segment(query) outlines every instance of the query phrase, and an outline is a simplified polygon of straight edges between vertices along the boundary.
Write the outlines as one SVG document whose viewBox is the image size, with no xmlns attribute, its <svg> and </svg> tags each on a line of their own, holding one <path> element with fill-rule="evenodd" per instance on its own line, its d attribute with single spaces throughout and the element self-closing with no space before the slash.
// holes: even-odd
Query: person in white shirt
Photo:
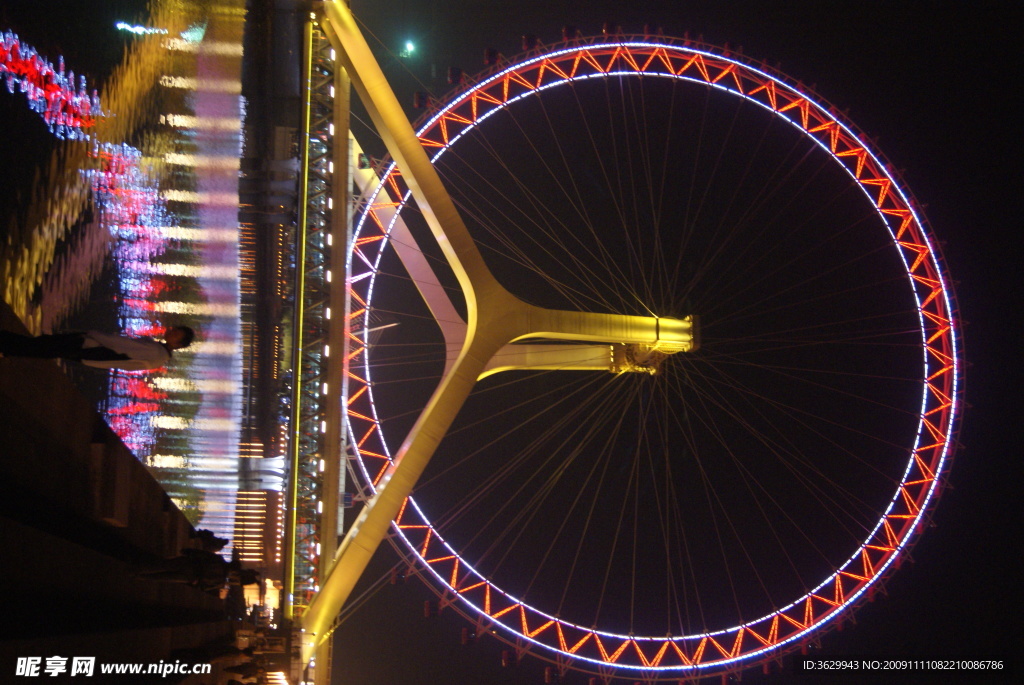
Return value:
<svg viewBox="0 0 1024 685">
<path fill-rule="evenodd" d="M 76 361 L 89 366 L 100 368 L 116 368 L 128 370 L 150 370 L 162 367 L 171 360 L 173 351 L 189 346 L 194 338 L 194 330 L 186 326 L 177 326 L 166 329 L 163 343 L 148 337 L 131 337 L 94 331 L 79 333 L 66 333 L 31 337 L 7 331 L 0 331 L 0 354 L 11 357 L 58 358 Z"/>
</svg>

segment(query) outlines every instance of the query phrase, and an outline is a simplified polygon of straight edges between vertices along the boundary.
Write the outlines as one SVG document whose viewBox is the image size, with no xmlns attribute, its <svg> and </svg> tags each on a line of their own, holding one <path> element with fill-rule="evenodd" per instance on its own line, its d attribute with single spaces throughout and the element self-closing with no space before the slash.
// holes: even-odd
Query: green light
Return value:
<svg viewBox="0 0 1024 685">
<path fill-rule="evenodd" d="M 402 50 L 399 55 L 402 58 L 408 58 L 412 57 L 416 49 L 415 44 L 411 41 L 406 41 Z"/>
<path fill-rule="evenodd" d="M 405 47 L 406 51 L 410 53 L 414 51 L 415 50 L 415 46 L 411 41 L 407 41 L 405 45 Z"/>
</svg>

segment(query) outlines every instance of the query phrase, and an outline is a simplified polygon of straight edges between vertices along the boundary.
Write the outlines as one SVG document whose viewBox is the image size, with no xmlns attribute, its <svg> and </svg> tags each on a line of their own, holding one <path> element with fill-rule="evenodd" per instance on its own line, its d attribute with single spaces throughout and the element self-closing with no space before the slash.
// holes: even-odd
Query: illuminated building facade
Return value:
<svg viewBox="0 0 1024 685">
<path fill-rule="evenodd" d="M 283 501 L 280 490 L 243 490 L 238 492 L 236 503 L 233 541 L 240 560 L 247 568 L 255 568 L 261 570 L 265 576 L 276 576 L 280 573 L 281 553 L 281 535 L 283 531 Z"/>
</svg>

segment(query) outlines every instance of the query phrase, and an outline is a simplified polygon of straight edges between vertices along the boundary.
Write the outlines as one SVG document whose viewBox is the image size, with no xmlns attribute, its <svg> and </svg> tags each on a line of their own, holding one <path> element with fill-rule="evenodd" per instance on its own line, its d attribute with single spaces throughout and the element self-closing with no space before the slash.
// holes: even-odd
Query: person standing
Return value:
<svg viewBox="0 0 1024 685">
<path fill-rule="evenodd" d="M 177 326 L 166 329 L 163 343 L 148 337 L 132 337 L 95 331 L 46 335 L 31 337 L 7 331 L 0 331 L 0 355 L 15 357 L 44 358 L 50 359 L 58 358 L 76 361 L 88 366 L 99 368 L 117 368 L 127 370 L 150 370 L 162 367 L 170 361 L 174 350 L 185 348 L 191 344 L 195 335 L 193 329 L 186 326 Z"/>
</svg>

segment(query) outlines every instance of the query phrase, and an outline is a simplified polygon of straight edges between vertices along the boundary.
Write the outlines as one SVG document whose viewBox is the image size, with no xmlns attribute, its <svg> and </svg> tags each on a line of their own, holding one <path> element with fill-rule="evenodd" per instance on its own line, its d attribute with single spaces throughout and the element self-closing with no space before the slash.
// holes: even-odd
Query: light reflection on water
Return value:
<svg viewBox="0 0 1024 685">
<path fill-rule="evenodd" d="M 51 193 L 21 233 L 26 249 L 4 259 L 4 295 L 29 326 L 38 332 L 59 329 L 76 306 L 98 293 L 110 297 L 96 281 L 106 260 L 113 260 L 117 275 L 114 297 L 120 327 L 129 335 L 161 336 L 167 327 L 184 323 L 198 329 L 197 344 L 178 353 L 166 370 L 151 372 L 111 371 L 105 407 L 108 422 L 132 451 L 152 469 L 171 495 L 197 525 L 232 538 L 240 465 L 239 437 L 243 411 L 238 248 L 238 162 L 241 152 L 241 49 L 245 0 L 156 1 L 151 24 L 168 30 L 168 36 L 141 36 L 100 98 L 108 116 L 98 122 L 91 143 L 73 143 L 60 155 L 70 168 L 53 175 Z M 83 208 L 93 207 L 92 220 L 79 221 Z"/>
</svg>

